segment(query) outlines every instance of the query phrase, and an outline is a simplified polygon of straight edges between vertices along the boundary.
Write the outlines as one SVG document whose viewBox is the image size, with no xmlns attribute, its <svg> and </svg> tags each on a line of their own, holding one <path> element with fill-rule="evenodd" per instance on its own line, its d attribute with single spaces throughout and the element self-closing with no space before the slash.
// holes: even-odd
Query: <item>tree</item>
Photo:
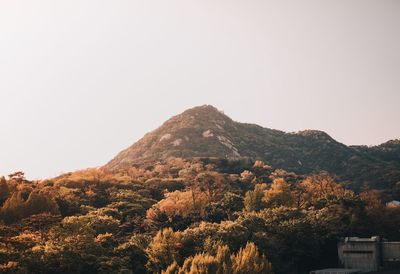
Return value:
<svg viewBox="0 0 400 274">
<path fill-rule="evenodd" d="M 18 171 L 13 173 L 12 173 L 8 175 L 10 181 L 14 181 L 18 183 L 20 183 L 26 181 L 25 178 L 25 173 L 22 171 Z"/>
<path fill-rule="evenodd" d="M 236 254 L 231 254 L 228 246 L 224 245 L 219 246 L 215 254 L 213 254 L 206 252 L 198 253 L 185 259 L 181 267 L 179 265 L 175 260 L 161 273 L 166 274 L 257 274 L 259 273 L 272 274 L 272 269 L 271 265 L 265 257 L 264 255 L 260 255 L 258 249 L 254 243 L 248 243 L 245 248 L 241 248 Z"/>
<path fill-rule="evenodd" d="M 202 254 L 197 254 L 193 257 L 190 257 L 185 260 L 182 267 L 178 271 L 179 273 L 196 274 L 210 274 L 217 273 L 219 267 L 219 263 L 217 259 L 213 256 L 209 254 L 205 253 L 200 253 Z"/>
<path fill-rule="evenodd" d="M 209 199 L 210 202 L 215 195 L 217 190 L 222 187 L 223 183 L 222 177 L 219 173 L 215 172 L 202 172 L 197 175 L 195 179 L 197 186 L 201 191 L 205 191 Z"/>
<path fill-rule="evenodd" d="M 6 179 L 4 177 L 0 177 L 0 206 L 3 205 L 4 201 L 8 198 L 10 193 L 8 185 Z"/>
<path fill-rule="evenodd" d="M 180 268 L 177 262 L 175 261 L 170 265 L 169 265 L 167 269 L 162 271 L 161 273 L 164 274 L 180 274 L 179 269 L 180 271 Z"/>
<path fill-rule="evenodd" d="M 247 170 L 243 171 L 240 175 L 240 181 L 244 183 L 250 184 L 255 178 L 255 175 L 250 171 Z"/>
<path fill-rule="evenodd" d="M 6 223 L 10 223 L 15 221 L 21 219 L 24 213 L 24 201 L 22 198 L 21 192 L 16 192 L 11 195 L 11 197 L 6 200 L 1 209 L 0 214 L 1 219 L 3 219 Z"/>
<path fill-rule="evenodd" d="M 180 262 L 180 258 L 179 251 L 182 248 L 180 238 L 178 234 L 173 232 L 172 228 L 165 228 L 157 233 L 149 245 L 146 251 L 148 257 L 148 261 L 146 266 L 148 270 L 154 273 L 158 273 L 162 270 L 167 268 L 171 264 L 175 261 Z"/>
<path fill-rule="evenodd" d="M 166 214 L 171 217 L 175 215 L 179 215 L 185 217 L 189 216 L 189 215 L 194 213 L 198 213 L 203 216 L 205 213 L 205 209 L 209 201 L 208 196 L 203 192 L 197 192 L 194 194 L 196 197 L 195 204 L 193 204 L 192 191 L 173 191 L 165 194 L 165 199 L 161 200 L 155 205 L 153 210 L 156 209 Z"/>
<path fill-rule="evenodd" d="M 206 209 L 206 214 L 207 220 L 215 222 L 219 222 L 226 219 L 234 219 L 234 213 L 242 210 L 244 206 L 243 201 L 243 197 L 237 194 L 231 192 L 227 192 L 220 201 L 211 203 Z"/>
<path fill-rule="evenodd" d="M 292 206 L 293 206 L 294 202 L 294 198 L 292 193 L 290 189 L 290 185 L 283 179 L 275 179 L 272 184 L 270 189 L 265 191 L 264 194 L 263 201 L 265 202 L 267 207 Z"/>
<path fill-rule="evenodd" d="M 257 274 L 259 273 L 272 274 L 272 267 L 264 255 L 260 255 L 258 249 L 254 243 L 247 243 L 246 247 L 239 250 L 239 252 L 231 257 L 232 261 L 232 272 L 230 273 L 237 274 Z"/>
<path fill-rule="evenodd" d="M 58 207 L 56 203 L 52 198 L 53 197 L 46 196 L 38 191 L 32 191 L 27 199 L 24 204 L 25 211 L 24 212 L 24 216 L 27 216 L 41 213 L 46 212 L 58 215 L 59 213 Z"/>
<path fill-rule="evenodd" d="M 266 184 L 257 184 L 254 189 L 254 190 L 246 192 L 244 200 L 244 205 L 246 210 L 249 211 L 257 211 L 265 207 L 265 205 L 263 201 L 264 193 L 264 192 L 266 188 Z"/>
<path fill-rule="evenodd" d="M 381 193 L 377 190 L 370 190 L 360 193 L 360 197 L 366 204 L 366 209 L 369 210 L 379 210 L 379 211 L 383 209 L 383 204 L 381 200 Z"/>
<path fill-rule="evenodd" d="M 149 237 L 141 234 L 136 234 L 128 239 L 118 246 L 115 250 L 115 256 L 116 256 L 127 261 L 127 268 L 133 271 L 133 273 L 146 273 L 146 268 L 145 266 L 147 262 L 147 258 L 145 250 L 149 243 Z"/>
<path fill-rule="evenodd" d="M 328 199 L 333 196 L 343 196 L 346 190 L 345 191 L 344 187 L 336 183 L 333 177 L 328 174 L 324 172 L 320 172 L 322 173 L 316 175 L 310 176 L 303 180 L 300 184 L 297 191 L 297 204 L 303 207 L 307 208 L 311 206 L 314 206 L 323 200 Z"/>
</svg>

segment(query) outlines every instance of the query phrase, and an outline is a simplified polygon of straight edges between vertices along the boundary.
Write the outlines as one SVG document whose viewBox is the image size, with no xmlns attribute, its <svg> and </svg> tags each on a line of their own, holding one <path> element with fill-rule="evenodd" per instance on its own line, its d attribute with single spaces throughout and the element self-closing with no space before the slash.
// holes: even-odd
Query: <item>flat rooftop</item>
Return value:
<svg viewBox="0 0 400 274">
<path fill-rule="evenodd" d="M 346 237 L 344 240 L 345 243 L 350 242 L 380 242 L 380 237 L 376 236 L 369 238 L 350 237 Z"/>
<path fill-rule="evenodd" d="M 361 273 L 361 270 L 356 269 L 352 269 L 336 268 L 330 268 L 328 269 L 324 269 L 312 271 L 311 270 L 310 274 L 346 274 Z"/>
</svg>

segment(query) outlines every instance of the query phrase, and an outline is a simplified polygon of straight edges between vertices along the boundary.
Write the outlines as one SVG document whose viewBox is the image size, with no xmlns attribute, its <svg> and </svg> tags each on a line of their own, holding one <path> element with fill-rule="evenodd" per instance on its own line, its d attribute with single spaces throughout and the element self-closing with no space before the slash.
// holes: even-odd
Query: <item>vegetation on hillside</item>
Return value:
<svg viewBox="0 0 400 274">
<path fill-rule="evenodd" d="M 389 191 L 370 190 L 357 194 L 347 189 L 330 175 L 324 172 L 307 175 L 300 175 L 270 166 L 261 161 L 251 162 L 247 159 L 234 160 L 210 158 L 202 158 L 187 160 L 180 158 L 170 158 L 163 161 L 143 166 L 110 171 L 105 168 L 84 170 L 41 181 L 27 181 L 21 171 L 0 179 L 0 273 L 242 273 L 306 273 L 312 269 L 337 266 L 336 243 L 342 237 L 380 235 L 388 239 L 399 240 L 400 208 L 387 208 L 384 203 L 397 195 Z"/>
<path fill-rule="evenodd" d="M 250 124 L 236 122 L 215 108 L 207 105 L 187 110 L 179 115 L 173 117 L 156 130 L 147 134 L 139 141 L 123 151 L 107 164 L 106 168 L 116 170 L 134 165 L 140 166 L 147 162 L 152 163 L 159 160 L 165 160 L 171 157 L 193 158 L 198 157 L 212 157 L 234 159 L 250 158 L 254 160 L 259 159 L 272 166 L 300 174 L 308 174 L 321 171 L 327 171 L 337 177 L 350 188 L 358 192 L 369 188 L 380 189 L 394 188 L 400 180 L 400 140 L 393 140 L 376 147 L 356 146 L 347 146 L 336 141 L 324 132 L 315 130 L 307 130 L 296 133 L 287 133 Z"/>
</svg>

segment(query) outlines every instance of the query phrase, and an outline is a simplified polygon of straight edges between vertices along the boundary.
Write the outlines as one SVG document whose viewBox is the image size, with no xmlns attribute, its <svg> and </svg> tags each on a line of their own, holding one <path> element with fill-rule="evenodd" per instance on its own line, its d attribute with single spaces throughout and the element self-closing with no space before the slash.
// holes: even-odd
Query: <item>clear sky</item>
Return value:
<svg viewBox="0 0 400 274">
<path fill-rule="evenodd" d="M 303 1 L 232 0 L 104 1 L 100 0 L 34 1 L 0 0 L 0 174 L 5 175 L 17 170 L 24 170 L 29 178 L 57 176 L 60 172 L 102 165 L 122 149 L 128 146 L 171 116 L 196 105 L 212 104 L 237 121 L 256 123 L 266 127 L 290 131 L 309 129 L 322 129 L 339 141 L 348 144 L 374 145 L 400 136 L 400 0 L 367 0 Z"/>
</svg>

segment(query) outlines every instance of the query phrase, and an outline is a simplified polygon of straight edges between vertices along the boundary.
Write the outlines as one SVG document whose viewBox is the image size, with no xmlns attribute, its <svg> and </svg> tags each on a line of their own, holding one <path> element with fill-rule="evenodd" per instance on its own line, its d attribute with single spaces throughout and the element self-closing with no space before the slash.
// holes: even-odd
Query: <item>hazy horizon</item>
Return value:
<svg viewBox="0 0 400 274">
<path fill-rule="evenodd" d="M 252 123 L 289 132 L 310 129 L 323 130 L 338 141 L 348 145 L 377 145 L 391 139 L 400 138 L 400 34 L 400 1 L 195 1 L 86 1 L 61 2 L 47 1 L 3 1 L 0 6 L 0 176 L 19 170 L 24 170 L 29 178 L 43 178 L 78 169 L 103 165 L 123 149 L 130 145 L 174 115 L 194 106 L 212 104 L 236 121 Z"/>
</svg>

